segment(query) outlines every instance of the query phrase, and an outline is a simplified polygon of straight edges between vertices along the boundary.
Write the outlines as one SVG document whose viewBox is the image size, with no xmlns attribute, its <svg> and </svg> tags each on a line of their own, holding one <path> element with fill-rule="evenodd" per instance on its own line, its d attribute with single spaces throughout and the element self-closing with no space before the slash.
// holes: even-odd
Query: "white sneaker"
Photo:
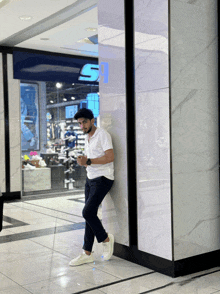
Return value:
<svg viewBox="0 0 220 294">
<path fill-rule="evenodd" d="M 46 164 L 44 160 L 40 160 L 39 163 L 40 166 L 42 167 L 46 167 Z"/>
<path fill-rule="evenodd" d="M 76 266 L 88 263 L 90 263 L 94 262 L 94 258 L 92 252 L 91 255 L 87 255 L 84 251 L 82 254 L 75 258 L 70 261 L 69 265 L 72 266 Z"/>
<path fill-rule="evenodd" d="M 63 152 L 67 151 L 71 148 L 70 147 L 66 147 L 68 148 L 63 149 Z"/>
<path fill-rule="evenodd" d="M 36 167 L 31 165 L 27 163 L 24 167 L 24 170 L 32 170 L 36 169 Z"/>
<path fill-rule="evenodd" d="M 70 137 L 69 135 L 68 141 L 71 142 L 77 137 L 71 135 Z"/>
<path fill-rule="evenodd" d="M 107 242 L 103 243 L 103 259 L 107 261 L 108 260 L 112 257 L 114 248 L 114 236 L 112 234 L 108 234 L 109 240 L 110 238 L 109 242 Z"/>
<path fill-rule="evenodd" d="M 70 157 L 69 158 L 65 158 L 63 162 L 64 163 L 68 162 L 69 160 L 71 163 L 72 159 Z"/>
</svg>

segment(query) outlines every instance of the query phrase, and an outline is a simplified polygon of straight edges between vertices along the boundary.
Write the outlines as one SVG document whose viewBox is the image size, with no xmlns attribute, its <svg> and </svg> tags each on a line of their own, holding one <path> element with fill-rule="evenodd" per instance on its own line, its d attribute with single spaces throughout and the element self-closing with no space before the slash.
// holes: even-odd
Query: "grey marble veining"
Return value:
<svg viewBox="0 0 220 294">
<path fill-rule="evenodd" d="M 217 28 L 217 1 L 195 0 L 171 0 L 171 78 L 172 150 L 173 208 L 174 226 L 174 258 L 177 260 L 217 250 L 220 248 L 219 242 L 220 238 L 219 197 L 219 156 L 218 135 L 219 131 L 218 108 Z"/>
<path fill-rule="evenodd" d="M 37 168 L 34 170 L 22 170 L 22 174 L 24 183 L 24 192 L 32 191 L 47 190 L 51 189 L 51 170 L 52 169 L 44 167 L 46 168 Z"/>
<path fill-rule="evenodd" d="M 1 192 L 5 192 L 5 133 L 4 110 L 4 106 L 3 87 L 3 76 L 2 57 L 2 53 L 0 53 L 0 139 L 1 137 L 0 144 L 0 154 L 1 152 L 0 161 L 0 182 Z"/>
<path fill-rule="evenodd" d="M 127 164 L 126 112 L 125 79 L 125 44 L 124 21 L 124 1 L 112 1 L 104 0 L 98 2 L 98 21 L 99 25 L 98 29 L 99 41 L 99 63 L 104 62 L 109 62 L 109 79 L 108 83 L 104 83 L 102 76 L 99 83 L 100 101 L 100 108 L 101 126 L 109 132 L 112 137 L 115 156 L 114 166 L 115 168 L 115 181 L 113 187 L 105 198 L 102 205 L 102 221 L 107 232 L 114 234 L 116 242 L 125 245 L 129 246 L 128 217 Z M 111 15 L 108 14 L 111 10 Z"/>
<path fill-rule="evenodd" d="M 168 0 L 145 1 L 135 1 L 134 11 L 135 21 L 135 82 L 136 104 L 136 136 L 137 158 L 137 188 L 138 210 L 138 249 L 144 252 L 172 260 L 171 216 L 170 170 L 169 121 L 169 83 L 168 52 Z"/>
<path fill-rule="evenodd" d="M 22 191 L 21 164 L 21 138 L 20 115 L 20 81 L 13 79 L 13 61 L 12 54 L 7 54 L 8 70 L 8 76 L 9 98 L 9 115 L 10 143 L 10 184 L 11 192 L 18 191 Z"/>
</svg>

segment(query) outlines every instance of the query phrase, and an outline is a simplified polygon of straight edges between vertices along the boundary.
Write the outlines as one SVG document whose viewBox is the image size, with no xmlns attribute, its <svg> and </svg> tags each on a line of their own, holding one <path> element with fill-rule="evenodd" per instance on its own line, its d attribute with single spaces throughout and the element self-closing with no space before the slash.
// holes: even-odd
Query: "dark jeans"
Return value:
<svg viewBox="0 0 220 294">
<path fill-rule="evenodd" d="M 92 253 L 92 249 L 94 241 L 94 237 L 96 237 L 99 243 L 103 242 L 108 236 L 106 232 L 103 227 L 101 222 L 97 215 L 98 210 L 99 206 L 108 192 L 111 188 L 114 182 L 103 176 L 102 177 L 98 177 L 94 179 L 86 179 L 85 190 L 85 205 L 82 214 L 86 221 L 85 229 L 84 242 L 83 249 Z"/>
</svg>

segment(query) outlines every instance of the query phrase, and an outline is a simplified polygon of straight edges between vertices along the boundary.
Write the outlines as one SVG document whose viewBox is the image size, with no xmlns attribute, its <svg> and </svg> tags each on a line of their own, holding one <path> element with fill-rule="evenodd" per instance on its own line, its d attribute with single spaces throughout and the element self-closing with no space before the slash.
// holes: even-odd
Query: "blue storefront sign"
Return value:
<svg viewBox="0 0 220 294">
<path fill-rule="evenodd" d="M 40 53 L 36 53 L 21 51 L 15 49 L 13 52 L 14 76 L 15 79 L 31 80 L 40 81 L 50 81 L 59 82 L 74 83 L 93 84 L 97 84 L 102 78 L 104 83 L 108 83 L 109 75 L 109 68 L 108 63 L 102 62 L 99 67 L 98 58 L 76 57 L 77 56 L 72 57 L 66 56 L 52 55 Z"/>
</svg>

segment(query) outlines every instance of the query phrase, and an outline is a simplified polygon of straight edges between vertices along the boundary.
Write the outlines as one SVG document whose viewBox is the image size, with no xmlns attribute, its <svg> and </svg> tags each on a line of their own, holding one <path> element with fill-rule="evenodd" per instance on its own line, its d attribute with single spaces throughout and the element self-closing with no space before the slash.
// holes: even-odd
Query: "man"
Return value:
<svg viewBox="0 0 220 294">
<path fill-rule="evenodd" d="M 92 111 L 83 107 L 76 113 L 74 117 L 78 122 L 86 137 L 85 142 L 85 156 L 79 156 L 77 159 L 77 163 L 81 166 L 86 166 L 87 174 L 85 189 L 85 205 L 82 213 L 86 221 L 83 250 L 85 251 L 81 255 L 73 259 L 69 264 L 71 266 L 75 266 L 93 262 L 94 258 L 92 253 L 92 249 L 95 236 L 97 239 L 98 243 L 103 242 L 103 254 L 104 260 L 109 260 L 113 254 L 114 240 L 114 236 L 111 234 L 107 234 L 102 225 L 102 224 L 97 215 L 99 206 L 113 185 L 114 179 L 114 155 L 112 142 L 110 134 L 102 128 L 97 128 L 94 124 L 95 120 Z"/>
</svg>

